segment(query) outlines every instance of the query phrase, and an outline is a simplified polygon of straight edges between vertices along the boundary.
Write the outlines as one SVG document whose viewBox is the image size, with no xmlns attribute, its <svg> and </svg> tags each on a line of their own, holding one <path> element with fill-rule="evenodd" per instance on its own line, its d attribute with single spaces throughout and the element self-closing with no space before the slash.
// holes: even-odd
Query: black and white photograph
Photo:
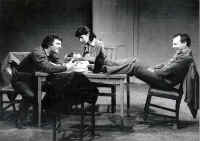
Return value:
<svg viewBox="0 0 200 141">
<path fill-rule="evenodd" d="M 199 109 L 199 91 L 200 85 L 199 81 L 200 67 L 199 26 L 199 0 L 0 0 L 0 141 L 196 141 L 200 141 L 199 122 L 200 118 Z"/>
</svg>

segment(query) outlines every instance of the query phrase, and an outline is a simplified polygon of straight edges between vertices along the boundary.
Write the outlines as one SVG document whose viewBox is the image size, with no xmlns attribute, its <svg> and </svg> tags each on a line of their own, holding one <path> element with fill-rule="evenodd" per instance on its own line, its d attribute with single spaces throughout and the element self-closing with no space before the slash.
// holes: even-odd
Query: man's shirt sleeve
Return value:
<svg viewBox="0 0 200 141">
<path fill-rule="evenodd" d="M 36 51 L 33 51 L 32 56 L 32 58 L 35 63 L 35 65 L 37 65 L 38 70 L 41 70 L 43 72 L 52 73 L 56 73 L 66 71 L 66 67 L 59 64 L 50 63 L 52 62 L 50 61 L 49 61 L 46 55 L 42 52 L 38 50 L 34 50 Z"/>
<path fill-rule="evenodd" d="M 173 74 L 176 75 L 180 75 L 178 74 L 182 73 L 188 69 L 190 64 L 191 63 L 193 59 L 192 60 L 192 56 L 183 56 L 181 57 L 180 57 L 176 60 L 168 64 L 160 69 L 156 69 L 156 73 L 161 76 L 165 77 L 169 76 Z"/>
</svg>

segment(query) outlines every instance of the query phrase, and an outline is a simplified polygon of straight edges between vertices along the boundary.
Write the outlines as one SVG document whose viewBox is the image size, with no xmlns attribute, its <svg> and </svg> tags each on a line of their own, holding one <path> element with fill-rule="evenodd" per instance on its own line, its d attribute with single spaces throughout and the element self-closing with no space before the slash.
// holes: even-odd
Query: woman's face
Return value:
<svg viewBox="0 0 200 141">
<path fill-rule="evenodd" d="M 85 44 L 86 43 L 90 42 L 89 41 L 89 34 L 85 34 L 87 35 L 81 35 L 79 38 L 80 42 Z"/>
</svg>

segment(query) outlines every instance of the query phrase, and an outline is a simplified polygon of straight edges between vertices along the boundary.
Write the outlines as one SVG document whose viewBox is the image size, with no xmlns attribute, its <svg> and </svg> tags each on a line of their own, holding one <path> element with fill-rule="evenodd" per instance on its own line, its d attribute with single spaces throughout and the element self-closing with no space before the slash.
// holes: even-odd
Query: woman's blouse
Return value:
<svg viewBox="0 0 200 141">
<path fill-rule="evenodd" d="M 85 44 L 84 44 L 83 48 L 82 55 L 85 61 L 86 60 L 90 62 L 90 63 L 94 63 L 95 59 L 100 53 L 101 52 L 103 53 L 104 57 L 106 57 L 105 53 L 104 46 L 103 42 L 95 38 L 94 38 L 92 42 Z"/>
</svg>

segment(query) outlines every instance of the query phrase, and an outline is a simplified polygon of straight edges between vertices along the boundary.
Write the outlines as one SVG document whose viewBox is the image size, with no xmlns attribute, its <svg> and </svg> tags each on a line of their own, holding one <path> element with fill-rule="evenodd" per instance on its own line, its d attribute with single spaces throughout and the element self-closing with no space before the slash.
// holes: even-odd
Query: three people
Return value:
<svg viewBox="0 0 200 141">
<path fill-rule="evenodd" d="M 190 37 L 186 34 L 178 33 L 172 37 L 172 46 L 176 51 L 174 56 L 166 63 L 151 67 L 145 65 L 136 58 L 128 59 L 122 62 L 118 61 L 109 60 L 106 55 L 103 42 L 97 39 L 96 35 L 86 26 L 81 26 L 76 30 L 75 35 L 80 41 L 83 45 L 82 50 L 82 54 L 78 58 L 84 60 L 94 63 L 94 72 L 102 72 L 110 74 L 127 74 L 132 77 L 133 75 L 147 83 L 153 87 L 170 90 L 172 88 L 183 80 L 188 70 L 190 65 L 193 60 L 191 49 L 190 50 L 191 41 Z M 18 72 L 24 72 L 33 73 L 37 71 L 48 72 L 46 73 L 52 74 L 48 79 L 48 84 L 46 84 L 47 94 L 43 101 L 44 101 L 44 106 L 48 108 L 61 100 L 65 101 L 60 106 L 64 108 L 69 107 L 75 103 L 80 103 L 80 98 L 81 92 L 75 89 L 81 86 L 86 87 L 92 85 L 91 83 L 83 74 L 75 72 L 69 73 L 58 73 L 60 72 L 64 72 L 72 68 L 74 64 L 72 60 L 66 63 L 64 63 L 57 57 L 60 49 L 62 48 L 62 40 L 60 37 L 53 35 L 47 35 L 42 42 L 41 47 L 34 49 L 20 64 L 18 68 Z M 34 100 L 36 88 L 35 82 L 33 77 L 23 77 L 17 76 L 12 82 L 14 88 L 22 94 L 23 99 L 20 105 L 20 111 L 18 120 L 17 124 L 20 129 L 23 125 L 22 122 L 26 116 L 27 111 L 29 107 L 33 104 L 35 104 L 36 100 Z M 97 96 L 88 96 L 90 97 L 85 97 L 85 101 L 89 102 L 93 102 L 97 100 Z M 97 93 L 98 91 L 96 87 L 91 88 L 91 93 Z"/>
</svg>

